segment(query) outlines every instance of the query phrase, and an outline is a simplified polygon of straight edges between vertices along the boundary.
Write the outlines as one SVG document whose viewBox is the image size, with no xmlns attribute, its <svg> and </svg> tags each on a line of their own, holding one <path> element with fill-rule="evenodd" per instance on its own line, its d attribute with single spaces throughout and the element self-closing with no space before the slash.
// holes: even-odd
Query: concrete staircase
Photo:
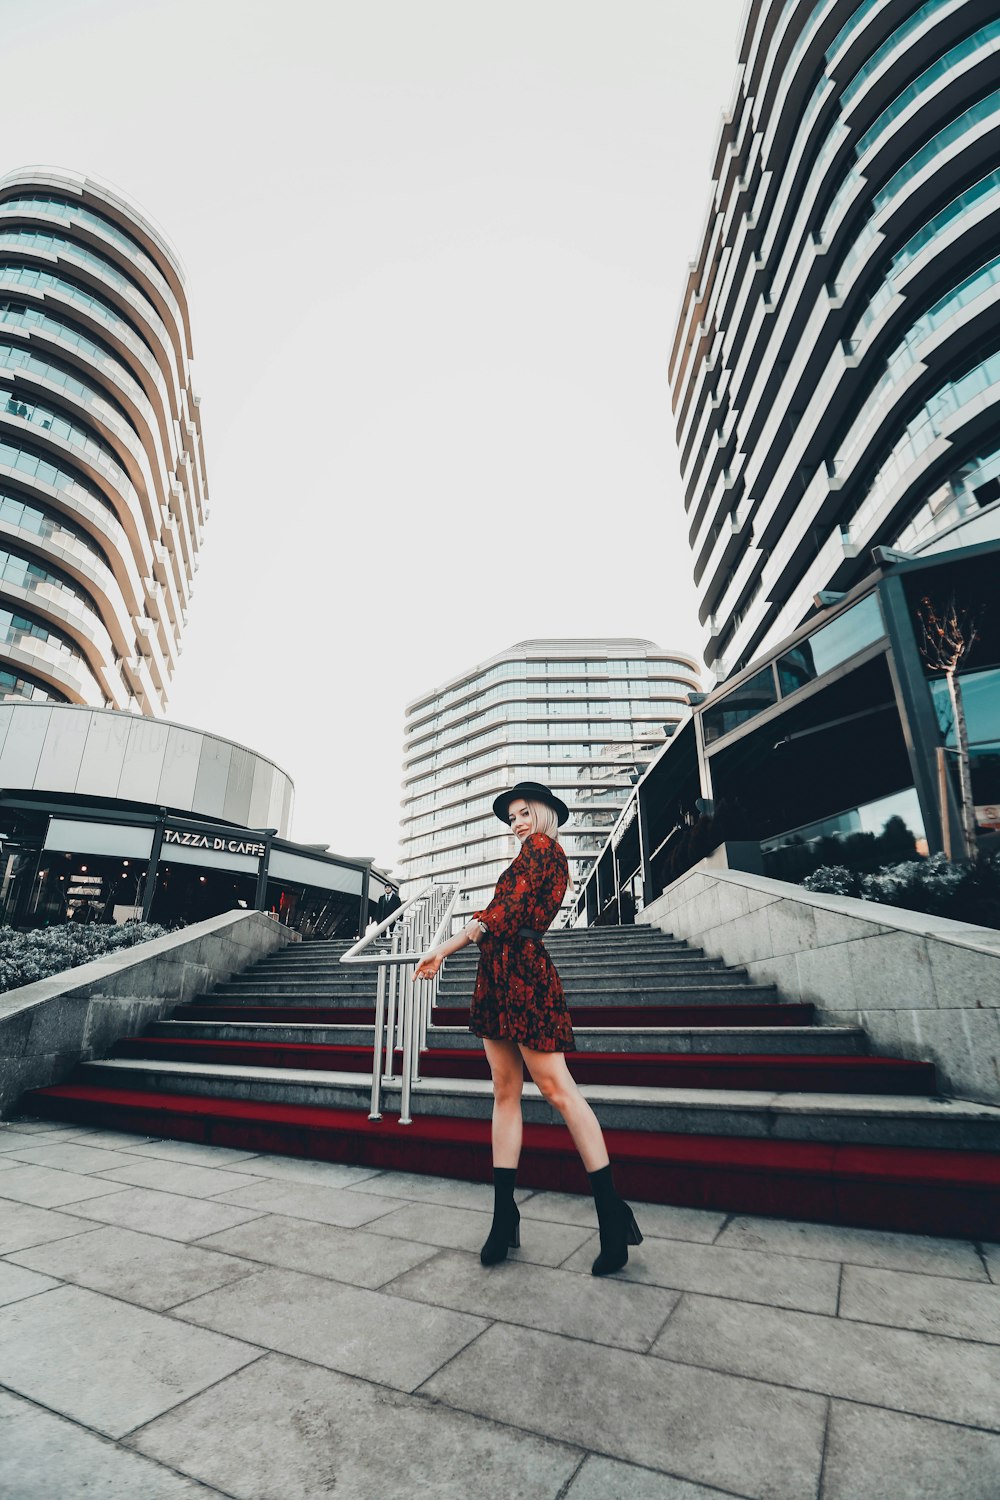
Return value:
<svg viewBox="0 0 1000 1500">
<path fill-rule="evenodd" d="M 570 1066 L 605 1126 L 622 1189 L 638 1198 L 939 1233 L 1000 1237 L 1000 1108 L 939 1097 L 932 1063 L 871 1055 L 861 1028 L 817 1025 L 811 1005 L 785 1003 L 775 991 L 652 928 L 554 932 L 546 941 L 566 988 L 579 1046 Z M 342 966 L 343 943 L 299 944 L 255 965 L 144 1034 L 119 1042 L 111 1057 L 82 1065 L 68 1083 L 29 1094 L 25 1107 L 39 1113 L 170 1136 L 474 1178 L 488 1178 L 491 1093 L 485 1056 L 466 1028 L 477 955 L 468 949 L 445 964 L 409 1127 L 398 1127 L 398 1083 L 386 1086 L 381 1124 L 367 1121 L 376 982 L 374 970 Z M 530 1083 L 524 1097 L 526 1133 L 520 1180 L 527 1185 L 582 1190 L 587 1186 L 566 1132 Z"/>
</svg>

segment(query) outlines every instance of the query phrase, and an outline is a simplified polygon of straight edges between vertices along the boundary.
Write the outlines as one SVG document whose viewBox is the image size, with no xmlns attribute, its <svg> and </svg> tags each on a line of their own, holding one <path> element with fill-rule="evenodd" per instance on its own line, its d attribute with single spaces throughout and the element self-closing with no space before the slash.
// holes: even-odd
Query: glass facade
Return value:
<svg viewBox="0 0 1000 1500">
<path fill-rule="evenodd" d="M 764 873 L 773 878 L 798 883 L 822 865 L 843 865 L 855 870 L 874 871 L 882 866 L 915 859 L 928 853 L 917 793 L 912 787 L 889 796 L 845 810 L 835 815 L 761 841 Z"/>
<path fill-rule="evenodd" d="M 822 40 L 831 7 L 790 0 L 775 22 L 775 6 L 747 7 L 733 111 L 720 142 L 713 208 L 677 322 L 670 375 L 696 578 L 708 631 L 704 657 L 720 679 L 742 670 L 808 619 L 816 592 L 851 590 L 864 576 L 875 545 L 917 551 L 1000 537 L 1000 494 L 969 468 L 988 459 L 1000 417 L 1000 351 L 995 330 L 1000 163 L 997 156 L 999 20 L 944 0 L 929 0 L 901 16 L 871 0 L 851 8 L 833 41 Z"/>
<path fill-rule="evenodd" d="M 749 665 L 736 684 L 720 684 L 693 707 L 692 716 L 659 752 L 598 856 L 596 866 L 576 899 L 573 921 L 622 923 L 711 853 L 713 864 L 798 883 L 823 864 L 866 872 L 939 854 L 958 860 L 1000 848 L 1000 617 L 995 607 L 1000 540 L 917 558 L 888 559 L 845 600 Z M 942 619 L 956 612 L 966 647 L 954 685 L 966 722 L 975 834 L 967 840 L 961 813 L 960 750 L 955 699 L 923 629 L 931 608 Z M 629 831 L 638 823 L 642 830 L 638 851 Z"/>
<path fill-rule="evenodd" d="M 460 914 L 487 902 L 497 878 L 516 852 L 514 842 L 494 818 L 491 803 L 499 790 L 527 778 L 550 786 L 571 808 L 571 819 L 561 834 L 575 881 L 584 878 L 638 776 L 687 711 L 686 694 L 699 691 L 696 664 L 642 640 L 543 641 L 524 642 L 413 704 L 407 710 L 402 828 L 403 878 L 413 890 L 426 878 L 461 885 Z"/>
</svg>

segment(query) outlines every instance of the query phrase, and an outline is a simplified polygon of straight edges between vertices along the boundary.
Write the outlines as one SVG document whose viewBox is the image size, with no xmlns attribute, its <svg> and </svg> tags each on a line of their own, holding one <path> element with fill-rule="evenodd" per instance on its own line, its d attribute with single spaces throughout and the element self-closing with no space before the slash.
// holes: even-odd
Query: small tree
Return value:
<svg viewBox="0 0 1000 1500">
<path fill-rule="evenodd" d="M 958 607 L 953 596 L 941 611 L 929 597 L 925 596 L 917 613 L 922 635 L 921 652 L 930 670 L 942 673 L 947 684 L 955 732 L 958 764 L 962 831 L 968 855 L 974 859 L 977 855 L 977 828 L 972 791 L 968 734 L 958 670 L 961 664 L 967 659 L 979 637 L 976 625 L 967 610 Z"/>
</svg>

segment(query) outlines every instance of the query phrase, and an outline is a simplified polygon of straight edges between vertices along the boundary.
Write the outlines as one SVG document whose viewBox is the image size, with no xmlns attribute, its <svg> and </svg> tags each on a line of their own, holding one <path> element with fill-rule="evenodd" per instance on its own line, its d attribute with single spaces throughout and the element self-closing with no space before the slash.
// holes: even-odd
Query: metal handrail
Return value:
<svg viewBox="0 0 1000 1500">
<path fill-rule="evenodd" d="M 438 976 L 417 986 L 412 973 L 417 965 L 450 931 L 453 912 L 459 896 L 459 886 L 443 887 L 431 883 L 404 903 L 341 956 L 340 963 L 378 966 L 373 1047 L 372 1086 L 369 1120 L 380 1121 L 382 1083 L 393 1079 L 396 1046 L 402 1048 L 400 1125 L 412 1124 L 410 1109 L 412 1084 L 419 1080 L 419 1055 L 426 1049 L 431 1010 L 437 996 Z M 366 952 L 377 939 L 391 930 L 390 952 Z"/>
</svg>

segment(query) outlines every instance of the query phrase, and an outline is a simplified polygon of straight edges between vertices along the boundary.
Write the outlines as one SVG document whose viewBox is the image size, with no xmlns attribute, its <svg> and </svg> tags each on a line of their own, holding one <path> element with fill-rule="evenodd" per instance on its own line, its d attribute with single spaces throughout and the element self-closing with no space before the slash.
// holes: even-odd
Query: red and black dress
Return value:
<svg viewBox="0 0 1000 1500">
<path fill-rule="evenodd" d="M 484 1039 L 513 1041 L 539 1051 L 556 1052 L 576 1050 L 572 1025 L 558 973 L 541 941 L 517 936 L 521 928 L 544 934 L 559 908 L 569 879 L 566 854 L 558 842 L 539 832 L 526 838 L 517 857 L 498 879 L 493 900 L 485 910 L 473 914 L 487 927 L 480 940 L 480 956 L 470 1015 L 470 1031 Z"/>
</svg>

